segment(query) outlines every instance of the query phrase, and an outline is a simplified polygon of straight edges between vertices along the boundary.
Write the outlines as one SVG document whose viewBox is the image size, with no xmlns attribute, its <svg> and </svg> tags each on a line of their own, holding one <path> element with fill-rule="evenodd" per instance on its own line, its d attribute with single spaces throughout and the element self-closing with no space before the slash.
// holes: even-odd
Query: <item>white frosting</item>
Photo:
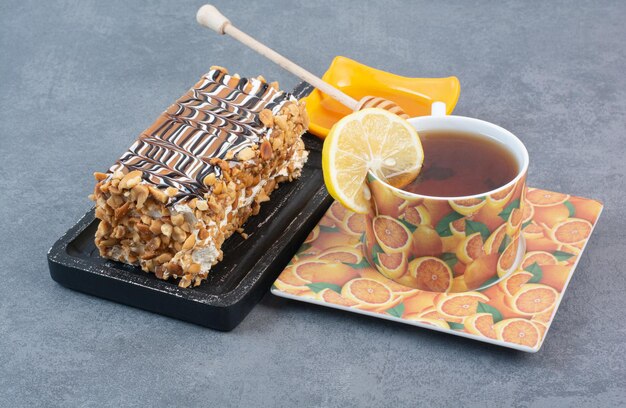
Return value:
<svg viewBox="0 0 626 408">
<path fill-rule="evenodd" d="M 193 226 L 197 223 L 197 219 L 194 214 L 193 209 L 186 204 L 181 204 L 179 203 L 174 205 L 174 212 L 170 212 L 173 214 L 177 214 L 175 213 L 182 214 L 184 217 L 186 222 L 191 225 Z"/>
<path fill-rule="evenodd" d="M 216 261 L 218 256 L 219 256 L 219 252 L 214 244 L 211 243 L 207 246 L 193 251 L 192 256 L 192 260 L 193 262 L 201 265 L 202 271 L 208 271 L 211 267 Z"/>
</svg>

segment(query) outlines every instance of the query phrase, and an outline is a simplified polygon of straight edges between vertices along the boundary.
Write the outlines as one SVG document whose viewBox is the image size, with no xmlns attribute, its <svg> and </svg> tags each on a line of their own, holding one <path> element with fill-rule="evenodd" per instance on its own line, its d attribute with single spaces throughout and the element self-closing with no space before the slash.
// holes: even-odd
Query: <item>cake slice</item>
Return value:
<svg viewBox="0 0 626 408">
<path fill-rule="evenodd" d="M 213 67 L 198 83 L 172 105 L 150 126 L 106 173 L 94 173 L 97 181 L 92 198 L 96 203 L 95 215 L 100 221 L 95 240 L 101 256 L 128 264 L 139 265 L 145 272 L 153 272 L 160 279 L 176 278 L 180 287 L 197 286 L 207 277 L 211 267 L 222 259 L 222 244 L 233 232 L 243 233 L 242 226 L 251 215 L 257 214 L 261 203 L 269 200 L 272 192 L 282 181 L 290 181 L 299 176 L 307 156 L 301 136 L 307 128 L 308 121 L 304 105 L 289 94 L 279 90 L 276 83 L 268 84 L 263 78 L 247 79 L 232 75 L 220 67 Z"/>
</svg>

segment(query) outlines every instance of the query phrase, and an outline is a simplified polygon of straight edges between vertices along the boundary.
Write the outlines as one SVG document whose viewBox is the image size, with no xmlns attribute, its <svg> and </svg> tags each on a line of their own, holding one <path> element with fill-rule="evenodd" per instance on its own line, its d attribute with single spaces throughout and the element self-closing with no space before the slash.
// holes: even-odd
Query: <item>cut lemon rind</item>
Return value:
<svg viewBox="0 0 626 408">
<path fill-rule="evenodd" d="M 334 125 L 324 143 L 322 154 L 322 165 L 325 183 L 330 195 L 351 211 L 363 214 L 370 210 L 370 193 L 366 184 L 366 178 L 369 170 L 384 180 L 405 184 L 417 177 L 423 162 L 423 149 L 416 131 L 408 122 L 392 113 L 381 109 L 372 108 L 359 111 L 345 117 Z M 394 184 L 397 188 L 403 186 Z"/>
</svg>

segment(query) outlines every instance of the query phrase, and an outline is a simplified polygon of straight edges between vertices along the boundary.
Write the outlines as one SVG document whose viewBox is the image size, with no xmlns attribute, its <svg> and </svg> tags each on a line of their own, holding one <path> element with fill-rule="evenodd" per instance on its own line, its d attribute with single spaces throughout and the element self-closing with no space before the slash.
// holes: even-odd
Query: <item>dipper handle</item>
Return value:
<svg viewBox="0 0 626 408">
<path fill-rule="evenodd" d="M 199 24 L 211 29 L 221 35 L 227 34 L 239 41 L 250 48 L 274 62 L 286 70 L 290 72 L 336 100 L 352 110 L 358 110 L 359 106 L 358 101 L 325 82 L 321 79 L 240 30 L 231 23 L 217 8 L 208 4 L 201 7 L 198 11 L 196 17 Z"/>
</svg>

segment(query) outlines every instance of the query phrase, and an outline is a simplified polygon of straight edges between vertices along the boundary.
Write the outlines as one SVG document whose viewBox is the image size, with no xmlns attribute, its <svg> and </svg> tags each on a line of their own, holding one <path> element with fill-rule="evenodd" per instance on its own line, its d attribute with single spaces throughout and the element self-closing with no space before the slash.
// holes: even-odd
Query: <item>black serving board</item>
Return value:
<svg viewBox="0 0 626 408">
<path fill-rule="evenodd" d="M 75 290 L 124 304 L 215 329 L 228 331 L 236 327 L 263 296 L 333 201 L 324 186 L 321 164 L 322 141 L 307 133 L 303 138 L 309 154 L 309 158 L 299 179 L 282 185 L 273 192 L 270 201 L 262 204 L 259 214 L 249 219 L 243 229 L 250 235 L 246 241 L 236 233 L 223 244 L 224 257 L 222 261 L 213 267 L 206 281 L 196 288 L 180 288 L 175 281 L 162 281 L 136 267 L 100 258 L 94 243 L 94 238 L 97 227 L 93 209 L 87 213 L 53 245 L 48 254 L 48 260 L 51 277 L 62 285 Z M 293 90 L 294 97 L 300 98 L 307 95 L 312 89 L 308 84 L 302 83 Z"/>
</svg>

